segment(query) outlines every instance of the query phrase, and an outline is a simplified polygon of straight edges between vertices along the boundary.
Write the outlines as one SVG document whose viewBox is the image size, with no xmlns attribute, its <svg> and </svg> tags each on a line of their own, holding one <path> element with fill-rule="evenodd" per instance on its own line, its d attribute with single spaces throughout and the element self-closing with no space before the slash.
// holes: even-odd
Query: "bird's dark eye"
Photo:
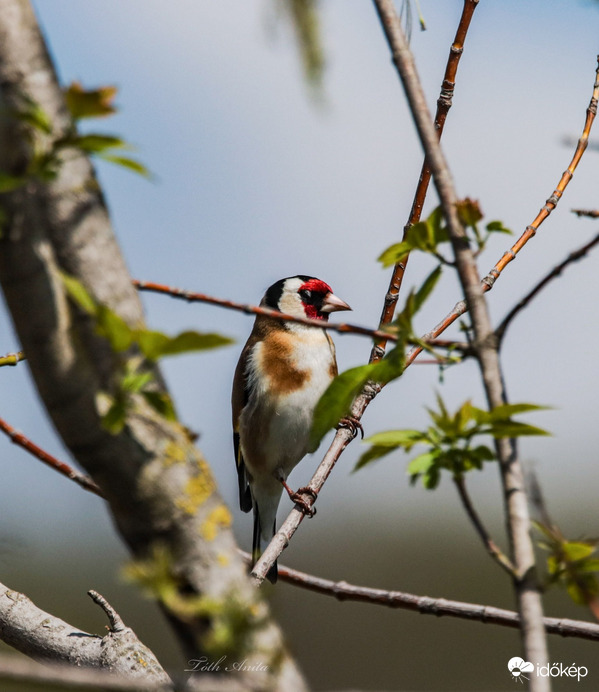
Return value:
<svg viewBox="0 0 599 692">
<path fill-rule="evenodd" d="M 311 299 L 312 295 L 312 291 L 305 289 L 299 291 L 299 293 L 302 299 L 307 301 Z"/>
</svg>

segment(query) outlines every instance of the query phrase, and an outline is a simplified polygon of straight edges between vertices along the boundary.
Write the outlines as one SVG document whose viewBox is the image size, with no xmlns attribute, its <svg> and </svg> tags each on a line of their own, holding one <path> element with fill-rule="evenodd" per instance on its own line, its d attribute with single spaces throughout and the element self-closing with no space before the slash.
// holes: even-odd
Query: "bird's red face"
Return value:
<svg viewBox="0 0 599 692">
<path fill-rule="evenodd" d="M 299 287 L 298 291 L 305 313 L 308 318 L 328 321 L 329 312 L 344 310 L 351 310 L 349 305 L 333 294 L 331 287 L 323 281 L 315 278 L 310 278 Z"/>
</svg>

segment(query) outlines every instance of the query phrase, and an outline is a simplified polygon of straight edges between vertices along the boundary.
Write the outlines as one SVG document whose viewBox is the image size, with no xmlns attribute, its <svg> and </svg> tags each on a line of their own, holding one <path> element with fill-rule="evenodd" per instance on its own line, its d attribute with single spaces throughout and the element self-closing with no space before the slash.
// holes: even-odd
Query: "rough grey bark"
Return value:
<svg viewBox="0 0 599 692">
<path fill-rule="evenodd" d="M 100 391 L 114 391 L 120 363 L 105 342 L 95 334 L 93 321 L 70 305 L 58 272 L 65 271 L 79 279 L 96 299 L 112 308 L 131 325 L 143 326 L 142 308 L 110 225 L 107 210 L 90 162 L 77 150 L 64 150 L 57 178 L 49 183 L 30 177 L 26 184 L 0 196 L 0 206 L 7 217 L 0 240 L 0 282 L 38 391 L 56 428 L 74 457 L 102 489 L 119 531 L 137 559 L 154 559 L 159 553 L 168 555 L 170 576 L 177 587 L 177 597 L 163 604 L 191 659 L 205 653 L 204 638 L 217 617 L 227 617 L 225 607 L 220 614 L 186 614 L 190 596 L 206 596 L 229 607 L 233 602 L 247 625 L 231 653 L 266 667 L 268 671 L 248 674 L 245 686 L 291 690 L 306 689 L 300 673 L 285 649 L 281 633 L 270 617 L 266 605 L 249 583 L 230 528 L 230 514 L 220 498 L 208 466 L 180 424 L 168 422 L 140 400 L 130 407 L 124 430 L 115 436 L 103 429 L 95 400 Z M 10 113 L 23 109 L 24 98 L 39 104 L 50 117 L 53 128 L 46 145 L 66 132 L 71 124 L 48 52 L 28 0 L 0 0 L 0 170 L 22 176 L 31 155 L 27 137 L 32 131 Z M 157 386 L 163 387 L 159 371 L 155 370 Z"/>
<path fill-rule="evenodd" d="M 130 680 L 138 680 L 153 686 L 172 686 L 171 680 L 150 650 L 141 642 L 130 628 L 112 629 L 102 637 L 84 632 L 40 609 L 26 596 L 0 584 L 0 638 L 6 643 L 39 662 L 70 664 L 76 667 L 100 669 Z"/>
</svg>

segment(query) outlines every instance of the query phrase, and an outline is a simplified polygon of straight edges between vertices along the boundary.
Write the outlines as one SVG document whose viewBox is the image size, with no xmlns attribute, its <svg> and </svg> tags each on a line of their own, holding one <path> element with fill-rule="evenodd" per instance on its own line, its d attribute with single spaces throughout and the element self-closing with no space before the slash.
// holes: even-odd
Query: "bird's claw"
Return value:
<svg viewBox="0 0 599 692">
<path fill-rule="evenodd" d="M 360 420 L 353 416 L 349 416 L 341 419 L 336 427 L 338 428 L 336 429 L 345 428 L 349 429 L 352 435 L 352 439 L 355 439 L 357 435 L 359 430 L 361 435 L 361 439 L 364 439 L 364 430 Z"/>
<path fill-rule="evenodd" d="M 299 506 L 301 510 L 307 517 L 312 518 L 317 512 L 316 508 L 310 505 L 302 496 L 304 494 L 308 494 L 313 498 L 313 502 L 315 502 L 317 498 L 317 494 L 311 487 L 302 487 L 293 492 L 286 482 L 282 481 L 284 487 L 292 501 Z"/>
</svg>

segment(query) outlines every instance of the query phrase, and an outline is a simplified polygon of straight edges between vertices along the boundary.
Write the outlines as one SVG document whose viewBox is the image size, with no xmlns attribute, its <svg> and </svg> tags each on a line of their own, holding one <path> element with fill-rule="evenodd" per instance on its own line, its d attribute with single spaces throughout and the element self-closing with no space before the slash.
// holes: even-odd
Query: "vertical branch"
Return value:
<svg viewBox="0 0 599 692">
<path fill-rule="evenodd" d="M 465 40 L 474 11 L 478 4 L 479 0 L 464 0 L 463 10 L 449 55 L 438 101 L 434 125 L 437 135 L 441 138 L 448 113 L 451 107 L 455 85 L 455 79 Z M 380 320 L 381 325 L 389 324 L 393 318 L 409 255 L 406 255 L 402 262 L 395 264 L 386 296 Z M 404 228 L 404 240 L 408 229 L 420 220 L 423 207 L 431 177 L 431 170 L 426 159 L 423 163 L 416 191 L 408 220 Z M 370 363 L 383 357 L 387 341 L 383 338 L 373 346 L 370 357 Z"/>
<path fill-rule="evenodd" d="M 465 0 L 464 9 L 451 51 L 439 100 L 437 123 L 440 136 L 451 102 L 455 77 L 464 41 L 474 10 L 479 0 Z M 259 560 L 254 566 L 251 575 L 257 586 L 263 581 L 268 570 L 286 547 L 305 516 L 304 513 L 294 508 L 288 516 Z M 310 488 L 317 496 L 340 456 L 351 441 L 353 434 L 346 428 L 342 428 L 337 431 L 333 441 L 309 484 Z M 381 317 L 381 325 L 389 323 L 392 319 L 405 269 L 405 262 L 395 266 Z M 380 384 L 369 382 L 352 404 L 351 415 L 359 421 L 370 402 L 380 392 Z M 408 225 L 415 223 L 419 218 L 430 179 L 430 170 L 425 160 Z M 381 338 L 371 350 L 370 361 L 379 360 L 383 355 L 387 340 Z M 307 501 L 310 506 L 314 500 L 308 496 Z"/>
<path fill-rule="evenodd" d="M 497 348 L 474 256 L 457 213 L 456 203 L 457 199 L 448 166 L 438 140 L 412 56 L 392 0 L 373 0 L 392 53 L 392 58 L 401 79 L 422 145 L 431 169 L 433 180 L 443 208 L 456 261 L 456 266 L 468 308 L 471 312 L 475 338 L 474 346 L 481 372 L 488 404 L 492 408 L 506 402 Z M 500 466 L 506 508 L 508 532 L 517 574 L 514 583 L 522 625 L 524 652 L 527 660 L 538 661 L 548 660 L 541 599 L 535 573 L 535 557 L 529 529 L 530 524 L 523 475 L 514 440 L 498 439 L 495 443 Z M 532 678 L 531 689 L 535 692 L 549 689 L 547 678 Z"/>
</svg>

